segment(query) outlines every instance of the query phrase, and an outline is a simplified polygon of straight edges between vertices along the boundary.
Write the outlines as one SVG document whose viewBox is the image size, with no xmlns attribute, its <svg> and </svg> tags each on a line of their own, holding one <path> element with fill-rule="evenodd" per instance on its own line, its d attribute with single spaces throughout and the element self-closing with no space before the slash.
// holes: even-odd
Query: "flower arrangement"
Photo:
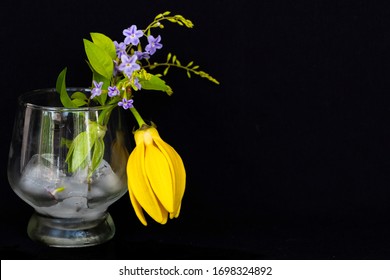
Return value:
<svg viewBox="0 0 390 280">
<path fill-rule="evenodd" d="M 68 95 L 66 84 L 66 68 L 59 74 L 56 84 L 56 88 L 64 107 L 73 108 L 98 105 L 105 106 L 104 112 L 97 122 L 89 124 L 89 131 L 80 133 L 71 141 L 66 144 L 70 147 L 66 159 L 70 172 L 86 165 L 87 156 L 92 150 L 92 165 L 89 169 L 91 174 L 96 169 L 103 157 L 104 151 L 104 144 L 102 140 L 104 136 L 105 126 L 113 108 L 118 107 L 131 111 L 140 127 L 134 133 L 136 146 L 130 155 L 122 145 L 113 144 L 113 149 L 117 149 L 117 155 L 128 158 L 126 167 L 128 188 L 130 199 L 136 214 L 142 224 L 147 225 L 143 210 L 158 223 L 165 224 L 169 218 L 178 217 L 185 188 L 186 174 L 183 162 L 178 153 L 168 144 L 162 140 L 154 124 L 149 125 L 144 121 L 134 106 L 134 93 L 141 90 L 155 90 L 164 92 L 170 96 L 174 91 L 162 78 L 167 75 L 170 68 L 175 67 L 184 70 L 189 78 L 194 74 L 207 79 L 213 83 L 220 84 L 217 80 L 202 70 L 192 61 L 185 65 L 181 63 L 175 55 L 168 54 L 165 62 L 151 62 L 152 56 L 163 47 L 161 35 L 153 36 L 151 31 L 163 28 L 166 21 L 190 28 L 194 26 L 190 20 L 180 15 L 173 15 L 168 11 L 158 14 L 146 28 L 142 30 L 133 25 L 123 31 L 124 38 L 123 42 L 112 41 L 109 37 L 100 33 L 90 33 L 92 41 L 84 39 L 84 46 L 87 58 L 87 62 L 92 72 L 92 83 L 90 97 L 81 91 Z M 152 73 L 159 69 L 164 69 L 159 73 Z M 143 49 L 143 40 L 148 42 Z"/>
</svg>

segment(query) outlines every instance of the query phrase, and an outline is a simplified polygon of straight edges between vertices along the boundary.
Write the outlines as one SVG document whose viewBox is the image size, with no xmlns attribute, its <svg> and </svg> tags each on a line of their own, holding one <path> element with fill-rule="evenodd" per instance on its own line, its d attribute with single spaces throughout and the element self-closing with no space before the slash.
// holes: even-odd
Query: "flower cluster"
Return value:
<svg viewBox="0 0 390 280">
<path fill-rule="evenodd" d="M 89 65 L 93 73 L 93 77 L 91 94 L 89 98 L 81 94 L 69 97 L 67 96 L 65 82 L 66 68 L 62 71 L 57 80 L 57 90 L 61 95 L 61 100 L 65 107 L 74 107 L 87 106 L 97 103 L 101 105 L 114 104 L 126 109 L 133 108 L 132 103 L 133 93 L 142 89 L 147 90 L 156 90 L 165 92 L 170 95 L 173 92 L 171 87 L 166 84 L 162 77 L 167 75 L 168 71 L 172 66 L 186 71 L 189 78 L 193 74 L 207 79 L 214 83 L 219 84 L 217 80 L 205 72 L 200 70 L 198 65 L 191 61 L 187 65 L 182 64 L 176 56 L 169 53 L 165 62 L 151 62 L 151 57 L 159 50 L 163 48 L 161 35 L 153 35 L 151 30 L 164 28 L 163 22 L 167 21 L 173 23 L 189 28 L 193 28 L 193 23 L 189 20 L 180 15 L 172 15 L 169 11 L 157 15 L 151 23 L 143 30 L 139 29 L 135 24 L 123 30 L 124 39 L 120 42 L 112 40 L 104 34 L 98 33 L 90 33 L 92 41 L 84 39 L 84 45 Z M 161 73 L 151 73 L 158 68 L 165 68 Z"/>
<path fill-rule="evenodd" d="M 161 37 L 159 34 L 156 38 L 152 35 L 147 36 L 148 43 L 145 47 L 145 51 L 141 52 L 140 39 L 145 36 L 144 31 L 138 29 L 136 25 L 132 25 L 128 28 L 123 30 L 123 34 L 125 37 L 123 42 L 114 41 L 115 51 L 117 58 L 113 61 L 114 65 L 113 78 L 114 82 L 119 77 L 125 77 L 129 85 L 135 90 L 143 89 L 138 76 L 139 72 L 134 72 L 141 69 L 141 59 L 149 59 L 155 53 L 157 49 L 161 49 L 163 45 L 160 43 Z M 110 98 L 120 96 L 122 95 L 121 91 L 127 91 L 126 87 L 123 87 L 124 84 L 122 80 L 122 90 L 115 85 L 109 86 L 107 90 L 107 93 Z M 93 80 L 93 85 L 91 99 L 101 95 L 103 91 L 102 89 L 103 83 Z M 123 96 L 121 100 L 117 102 L 118 106 L 127 109 L 132 108 L 133 100 L 126 96 Z M 138 49 L 129 54 L 129 50 L 133 50 L 133 48 Z"/>
<path fill-rule="evenodd" d="M 204 71 L 199 70 L 199 66 L 192 61 L 185 65 L 180 62 L 175 55 L 168 54 L 165 62 L 150 62 L 151 57 L 159 50 L 163 48 L 161 35 L 152 35 L 152 30 L 156 28 L 164 28 L 163 22 L 169 22 L 190 28 L 194 27 L 192 22 L 180 15 L 172 15 L 169 11 L 157 15 L 151 23 L 142 31 L 135 24 L 123 30 L 124 39 L 120 42 L 112 40 L 104 34 L 98 33 L 90 33 L 92 41 L 84 39 L 84 47 L 93 76 L 90 97 L 81 91 L 69 96 L 65 86 L 66 67 L 57 78 L 56 88 L 65 107 L 74 108 L 97 104 L 106 106 L 105 118 L 98 118 L 101 123 L 93 124 L 97 127 L 104 127 L 104 121 L 108 118 L 112 108 L 117 106 L 131 111 L 138 123 L 139 128 L 135 133 L 136 147 L 130 155 L 123 153 L 129 158 L 126 168 L 129 193 L 131 201 L 138 218 L 146 225 L 146 220 L 141 209 L 143 208 L 153 219 L 162 224 L 166 223 L 168 217 L 173 218 L 178 216 L 185 187 L 185 171 L 183 163 L 177 152 L 161 139 L 155 127 L 146 124 L 134 106 L 134 92 L 141 90 L 156 90 L 166 92 L 169 96 L 173 92 L 171 87 L 166 84 L 162 77 L 167 75 L 169 68 L 175 67 L 186 71 L 189 78 L 194 74 L 218 84 L 220 83 Z M 79 159 L 81 155 L 75 155 L 75 149 L 71 147 L 67 156 L 69 166 L 77 167 L 73 158 Z M 95 143 L 99 134 L 90 135 L 88 139 Z M 104 148 L 99 149 L 96 158 L 103 158 Z M 117 157 L 123 150 L 117 142 L 116 147 Z M 87 153 L 91 146 L 86 146 L 79 149 Z M 159 68 L 163 68 L 162 73 L 151 73 Z M 73 141 L 73 145 L 83 143 L 83 141 Z"/>
</svg>

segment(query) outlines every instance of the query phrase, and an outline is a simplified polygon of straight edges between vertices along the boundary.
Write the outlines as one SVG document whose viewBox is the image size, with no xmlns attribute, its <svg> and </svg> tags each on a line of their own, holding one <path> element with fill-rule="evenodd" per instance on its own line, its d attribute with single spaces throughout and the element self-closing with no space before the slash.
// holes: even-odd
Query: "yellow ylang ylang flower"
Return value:
<svg viewBox="0 0 390 280">
<path fill-rule="evenodd" d="M 156 128 L 144 124 L 134 134 L 136 146 L 130 155 L 127 164 L 127 174 L 130 199 L 136 214 L 140 221 L 145 225 L 147 224 L 142 208 L 156 221 L 162 224 L 166 223 L 169 215 L 170 219 L 178 217 L 185 188 L 186 174 L 182 159 L 176 151 L 168 144 L 162 140 Z"/>
</svg>

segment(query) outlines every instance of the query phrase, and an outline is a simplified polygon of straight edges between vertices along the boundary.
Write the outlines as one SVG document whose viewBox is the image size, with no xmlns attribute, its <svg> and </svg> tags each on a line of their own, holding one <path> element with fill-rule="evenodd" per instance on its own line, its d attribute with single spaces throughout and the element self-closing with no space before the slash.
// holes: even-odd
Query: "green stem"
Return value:
<svg viewBox="0 0 390 280">
<path fill-rule="evenodd" d="M 146 125 L 146 124 L 138 112 L 135 108 L 136 107 L 131 107 L 133 108 L 130 108 L 131 113 L 132 113 L 136 120 L 140 128 L 144 125 Z"/>
<path fill-rule="evenodd" d="M 173 63 L 155 63 L 153 64 L 149 64 L 142 67 L 145 68 L 152 68 L 164 66 L 173 67 L 175 67 L 187 70 L 187 71 L 191 71 L 196 74 L 199 72 L 195 70 L 186 66 L 180 65 Z"/>
<path fill-rule="evenodd" d="M 163 17 L 161 18 L 156 20 L 155 20 L 151 23 L 143 30 L 144 34 L 148 34 L 147 33 L 153 26 L 154 25 L 161 21 L 168 18 Z"/>
<path fill-rule="evenodd" d="M 197 71 L 198 67 L 194 68 L 189 68 L 188 66 L 184 66 L 179 64 L 167 62 L 165 63 L 158 63 L 150 64 L 143 66 L 144 69 L 148 69 L 146 68 L 153 69 L 159 67 L 165 66 L 168 68 L 172 66 L 173 67 L 175 67 L 186 70 L 187 72 L 191 72 L 202 77 L 207 79 L 210 81 L 215 83 L 216 84 L 221 84 L 217 80 L 205 72 L 203 71 Z M 166 75 L 165 73 L 164 76 Z"/>
</svg>

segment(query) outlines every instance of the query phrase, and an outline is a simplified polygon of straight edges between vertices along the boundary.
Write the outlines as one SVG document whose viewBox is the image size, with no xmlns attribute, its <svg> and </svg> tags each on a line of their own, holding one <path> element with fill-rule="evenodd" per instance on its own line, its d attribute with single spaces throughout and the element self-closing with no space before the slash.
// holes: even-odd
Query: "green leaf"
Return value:
<svg viewBox="0 0 390 280">
<path fill-rule="evenodd" d="M 172 88 L 167 85 L 166 85 L 165 81 L 155 75 L 149 74 L 147 79 L 140 78 L 139 81 L 141 85 L 142 89 L 151 90 L 157 90 L 166 92 L 169 96 L 170 95 L 173 93 Z"/>
<path fill-rule="evenodd" d="M 81 92 L 77 91 L 79 92 L 74 92 L 71 96 L 72 99 L 75 99 L 86 100 L 84 101 L 88 100 L 88 99 L 85 94 L 86 93 Z"/>
<path fill-rule="evenodd" d="M 74 92 L 71 97 L 72 98 L 72 102 L 78 107 L 80 107 L 88 104 L 88 99 L 84 93 L 82 92 Z"/>
<path fill-rule="evenodd" d="M 86 166 L 87 161 L 91 151 L 96 142 L 98 138 L 98 125 L 93 122 L 89 122 L 88 130 L 81 132 L 76 136 L 72 142 L 67 155 L 66 160 L 68 164 L 68 168 L 69 172 L 75 172 L 78 168 Z"/>
<path fill-rule="evenodd" d="M 91 176 L 94 171 L 98 168 L 103 158 L 104 152 L 104 148 L 105 148 L 103 139 L 99 138 L 98 138 L 95 143 L 91 163 L 91 168 L 89 176 Z"/>
<path fill-rule="evenodd" d="M 65 81 L 65 79 L 67 68 L 64 68 L 60 73 L 57 78 L 56 83 L 56 91 L 59 93 L 61 93 L 63 86 L 66 90 Z"/>
<path fill-rule="evenodd" d="M 114 67 L 113 59 L 111 57 L 106 51 L 97 45 L 88 40 L 84 39 L 84 43 L 85 51 L 87 55 L 89 62 L 91 66 L 97 73 L 101 75 L 105 78 L 109 80 L 111 79 L 113 73 Z"/>
<path fill-rule="evenodd" d="M 66 89 L 66 82 L 65 84 L 66 74 L 67 68 L 64 68 L 59 75 L 56 82 L 56 90 L 60 95 L 60 100 L 64 107 L 69 108 L 77 108 L 78 106 L 72 102 L 72 101 L 70 98 Z"/>
<path fill-rule="evenodd" d="M 89 152 L 94 144 L 95 143 L 90 141 L 91 139 L 87 132 L 85 131 L 79 134 L 73 141 L 71 146 L 69 150 L 67 160 L 69 168 L 69 171 L 72 172 L 76 171 L 83 163 L 87 158 L 89 154 Z"/>
<path fill-rule="evenodd" d="M 70 148 L 73 141 L 62 137 L 61 140 L 60 144 L 61 146 L 65 146 L 69 149 Z"/>
<path fill-rule="evenodd" d="M 116 58 L 116 50 L 115 46 L 113 42 L 110 38 L 103 34 L 99 33 L 90 33 L 92 40 L 95 44 L 96 45 L 107 52 L 113 60 Z"/>
<path fill-rule="evenodd" d="M 78 98 L 72 100 L 73 105 L 74 104 L 78 107 L 80 107 L 88 104 L 85 100 L 77 99 Z"/>
</svg>

